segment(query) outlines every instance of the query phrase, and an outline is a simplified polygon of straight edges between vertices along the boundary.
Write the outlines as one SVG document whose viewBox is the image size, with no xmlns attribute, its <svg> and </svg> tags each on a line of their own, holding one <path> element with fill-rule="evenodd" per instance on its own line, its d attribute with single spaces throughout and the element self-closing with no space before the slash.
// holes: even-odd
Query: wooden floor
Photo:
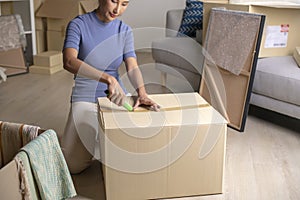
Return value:
<svg viewBox="0 0 300 200">
<path fill-rule="evenodd" d="M 279 125 L 271 120 L 265 120 L 251 113 L 247 118 L 246 127 L 244 133 L 238 132 L 229 128 L 226 149 L 225 184 L 225 189 L 223 194 L 198 197 L 192 197 L 180 198 L 186 200 L 287 200 L 296 200 L 300 199 L 300 135 L 298 127 L 292 129 L 288 123 Z M 0 120 L 38 125 L 43 128 L 50 128 L 55 130 L 61 137 L 69 108 L 69 102 L 71 90 L 73 83 L 73 76 L 66 71 L 62 71 L 50 76 L 46 75 L 28 74 L 11 77 L 5 82 L 0 84 Z M 104 191 L 100 171 L 99 162 L 95 161 L 94 165 L 81 174 L 73 177 L 76 188 L 80 196 L 74 199 L 95 199 L 100 200 L 104 199 Z M 153 62 L 148 54 L 138 54 L 146 81 L 154 83 L 149 85 L 149 90 L 153 93 L 166 92 L 154 84 L 160 80 L 159 73 L 153 67 L 147 64 Z M 170 84 L 179 91 L 187 92 L 180 81 L 175 78 L 170 77 L 168 84 Z M 279 115 L 278 121 L 282 121 Z"/>
</svg>

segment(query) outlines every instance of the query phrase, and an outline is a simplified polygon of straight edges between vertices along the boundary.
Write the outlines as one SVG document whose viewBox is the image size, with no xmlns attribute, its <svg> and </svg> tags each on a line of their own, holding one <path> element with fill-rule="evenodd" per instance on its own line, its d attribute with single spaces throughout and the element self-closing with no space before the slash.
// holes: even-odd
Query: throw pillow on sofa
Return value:
<svg viewBox="0 0 300 200">
<path fill-rule="evenodd" d="M 181 23 L 177 36 L 181 36 L 196 37 L 196 30 L 202 30 L 203 9 L 203 2 L 202 2 L 198 0 L 186 0 L 186 7 L 185 7 Z"/>
</svg>

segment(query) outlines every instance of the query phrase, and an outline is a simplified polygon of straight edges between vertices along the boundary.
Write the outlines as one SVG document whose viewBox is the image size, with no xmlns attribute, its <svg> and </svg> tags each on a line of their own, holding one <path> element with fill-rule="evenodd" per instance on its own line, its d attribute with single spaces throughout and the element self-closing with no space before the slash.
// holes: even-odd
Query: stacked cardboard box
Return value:
<svg viewBox="0 0 300 200">
<path fill-rule="evenodd" d="M 47 50 L 46 32 L 46 23 L 45 18 L 37 17 L 35 17 L 36 36 L 36 47 L 37 53 L 39 53 L 43 52 Z"/>
<path fill-rule="evenodd" d="M 1 15 L 8 15 L 13 13 L 12 8 L 13 10 L 12 3 L 13 2 L 9 2 L 7 1 L 8 2 L 3 1 L 0 1 L 0 11 Z"/>
<path fill-rule="evenodd" d="M 52 50 L 61 51 L 63 46 L 66 28 L 69 21 L 74 18 L 78 15 L 86 13 L 91 11 L 95 9 L 98 4 L 98 0 L 67 0 L 63 1 L 59 0 L 45 0 L 41 7 L 37 10 L 36 17 L 45 18 L 47 26 L 46 32 L 47 50 Z M 67 7 L 67 12 L 66 10 Z"/>
<path fill-rule="evenodd" d="M 34 56 L 34 65 L 29 67 L 29 69 L 30 73 L 47 74 L 53 74 L 63 69 L 62 54 L 60 51 L 45 51 Z"/>
</svg>

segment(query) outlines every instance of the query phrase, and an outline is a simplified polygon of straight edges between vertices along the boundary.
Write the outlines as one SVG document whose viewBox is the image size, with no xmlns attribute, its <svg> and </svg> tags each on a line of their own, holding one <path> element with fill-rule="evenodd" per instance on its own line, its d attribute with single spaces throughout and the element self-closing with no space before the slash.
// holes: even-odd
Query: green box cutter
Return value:
<svg viewBox="0 0 300 200">
<path fill-rule="evenodd" d="M 123 107 L 129 111 L 133 111 L 133 107 L 128 103 L 126 101 L 123 105 Z M 108 96 L 109 95 L 109 91 L 107 90 L 105 90 L 106 95 Z"/>
</svg>

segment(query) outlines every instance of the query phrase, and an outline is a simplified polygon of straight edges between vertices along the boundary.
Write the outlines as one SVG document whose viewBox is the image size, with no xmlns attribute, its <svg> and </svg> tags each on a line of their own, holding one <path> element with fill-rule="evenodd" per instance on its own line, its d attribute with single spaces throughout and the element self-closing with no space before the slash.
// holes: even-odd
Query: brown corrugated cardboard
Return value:
<svg viewBox="0 0 300 200">
<path fill-rule="evenodd" d="M 36 30 L 36 48 L 37 54 L 38 54 L 47 50 L 46 43 L 46 31 L 38 30 Z"/>
<path fill-rule="evenodd" d="M 61 64 L 58 65 L 50 67 L 40 66 L 33 65 L 29 67 L 29 71 L 30 73 L 41 74 L 46 74 L 50 75 L 60 71 L 63 70 L 63 65 Z"/>
<path fill-rule="evenodd" d="M 34 65 L 50 67 L 62 64 L 63 60 L 62 56 L 62 52 L 60 51 L 47 51 L 34 55 Z"/>
<path fill-rule="evenodd" d="M 41 17 L 35 17 L 35 21 L 36 39 L 36 52 L 39 53 L 47 50 L 46 30 L 46 19 Z"/>
<path fill-rule="evenodd" d="M 35 29 L 37 30 L 41 30 L 46 31 L 46 22 L 45 18 L 39 17 L 35 17 Z"/>
<path fill-rule="evenodd" d="M 6 1 L 2 2 L 4 1 L 0 2 L 0 7 L 1 15 L 9 15 L 13 13 L 13 2 L 4 2 Z"/>
<path fill-rule="evenodd" d="M 282 56 L 292 55 L 294 50 L 296 46 L 300 46 L 300 40 L 298 34 L 300 31 L 300 21 L 298 20 L 300 17 L 300 6 L 284 4 L 284 2 L 281 2 L 280 5 L 264 3 L 248 4 L 233 4 L 223 3 L 219 4 L 208 2 L 204 2 L 204 21 L 203 28 L 205 33 L 207 25 L 208 18 L 211 7 L 222 7 L 226 8 L 230 10 L 238 10 L 247 11 L 251 13 L 258 13 L 262 14 L 266 16 L 266 20 L 262 40 L 259 57 L 263 57 Z"/>
<path fill-rule="evenodd" d="M 100 111 L 99 112 L 100 126 L 104 132 L 100 134 L 101 159 L 103 163 L 103 173 L 105 182 L 106 196 L 108 200 L 129 200 L 152 199 L 223 193 L 224 162 L 227 124 L 225 119 L 215 110 L 197 93 L 183 93 L 181 94 L 163 94 L 149 95 L 149 97 L 159 104 L 163 108 L 158 112 L 150 111 L 146 109 L 139 108 L 133 112 L 126 111 L 123 107 L 119 107 L 112 103 L 106 98 L 99 98 Z"/>
<path fill-rule="evenodd" d="M 44 1 L 45 0 L 35 0 L 33 1 L 34 5 L 34 12 L 36 12 L 40 7 Z"/>
<path fill-rule="evenodd" d="M 5 73 L 9 76 L 21 73 L 26 73 L 27 71 L 27 65 L 26 65 L 24 56 L 22 48 L 20 47 L 21 48 L 6 50 L 8 51 L 0 51 L 0 66 L 5 68 L 7 69 Z"/>
<path fill-rule="evenodd" d="M 60 31 L 65 30 L 67 24 L 70 20 L 78 15 L 83 14 L 89 12 L 93 10 L 97 7 L 99 1 L 95 0 L 63 0 L 65 1 L 57 0 L 46 0 L 37 12 L 36 16 L 41 17 L 46 17 L 47 19 L 47 30 L 51 30 Z M 68 11 L 66 13 L 66 7 Z"/>
<path fill-rule="evenodd" d="M 78 15 L 86 13 L 91 11 L 98 7 L 98 0 L 63 0 L 65 1 L 57 0 L 46 0 L 37 12 L 36 17 L 42 17 L 46 18 L 47 24 L 47 50 L 55 50 L 60 51 L 62 50 L 66 27 L 69 21 Z M 66 8 L 69 10 L 66 12 Z"/>
<path fill-rule="evenodd" d="M 260 57 L 285 56 L 292 55 L 294 50 L 296 46 L 300 46 L 300 40 L 299 36 L 300 28 L 300 6 L 294 6 L 284 5 L 280 6 L 272 5 L 251 5 L 249 11 L 255 13 L 263 13 L 266 17 L 266 24 L 265 29 L 263 34 L 262 43 L 259 56 Z"/>
<path fill-rule="evenodd" d="M 299 67 L 300 67 L 300 47 L 296 47 L 294 51 L 293 56 Z"/>
<path fill-rule="evenodd" d="M 62 51 L 63 46 L 64 42 L 65 35 L 65 31 L 49 31 L 48 29 L 47 34 L 47 50 L 60 51 Z"/>
<path fill-rule="evenodd" d="M 19 187 L 20 183 L 18 175 L 18 171 L 17 166 L 15 161 L 14 160 L 10 162 L 2 168 L 0 170 L 0 189 L 1 199 L 6 200 L 22 200 L 22 196 Z"/>
</svg>

